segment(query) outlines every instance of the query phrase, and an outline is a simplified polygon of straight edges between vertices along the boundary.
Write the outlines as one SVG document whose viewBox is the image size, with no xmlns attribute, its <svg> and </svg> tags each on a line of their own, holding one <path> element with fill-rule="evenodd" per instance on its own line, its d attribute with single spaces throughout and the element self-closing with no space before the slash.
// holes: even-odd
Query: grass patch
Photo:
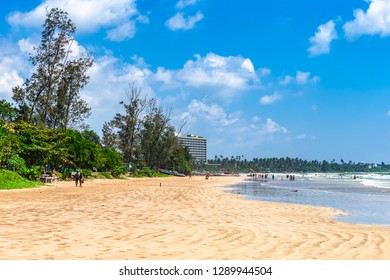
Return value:
<svg viewBox="0 0 390 280">
<path fill-rule="evenodd" d="M 136 173 L 132 173 L 131 176 L 132 177 L 139 178 L 143 178 L 147 177 L 151 178 L 156 177 L 161 178 L 170 177 L 171 175 L 158 172 L 153 171 L 149 169 L 148 169 L 145 171 L 144 169 Z"/>
<path fill-rule="evenodd" d="M 42 183 L 35 181 L 30 181 L 22 177 L 18 174 L 15 172 L 7 170 L 0 169 L 0 190 L 20 189 L 25 188 L 33 188 L 38 187 L 43 185 Z"/>
</svg>

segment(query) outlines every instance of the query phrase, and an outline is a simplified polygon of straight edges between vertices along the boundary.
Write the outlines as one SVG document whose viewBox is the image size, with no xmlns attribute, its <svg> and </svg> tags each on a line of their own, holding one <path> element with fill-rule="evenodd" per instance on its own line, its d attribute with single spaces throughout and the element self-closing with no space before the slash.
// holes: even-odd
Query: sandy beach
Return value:
<svg viewBox="0 0 390 280">
<path fill-rule="evenodd" d="M 174 177 L 166 178 L 111 180 L 87 180 L 82 188 L 76 188 L 73 182 L 61 182 L 55 185 L 32 189 L 0 191 L 0 260 L 58 259 L 87 260 L 101 259 L 108 260 L 119 259 L 142 260 L 160 259 L 179 260 L 233 259 L 237 260 L 256 259 L 288 260 L 293 259 L 301 260 L 318 259 L 355 260 L 359 259 L 390 260 L 390 228 L 365 225 L 357 225 L 337 222 L 332 218 L 340 212 L 335 209 L 245 200 L 242 196 L 225 193 L 220 186 L 236 183 L 245 179 L 241 177 L 214 177 L 209 180 L 199 177 L 187 178 Z"/>
</svg>

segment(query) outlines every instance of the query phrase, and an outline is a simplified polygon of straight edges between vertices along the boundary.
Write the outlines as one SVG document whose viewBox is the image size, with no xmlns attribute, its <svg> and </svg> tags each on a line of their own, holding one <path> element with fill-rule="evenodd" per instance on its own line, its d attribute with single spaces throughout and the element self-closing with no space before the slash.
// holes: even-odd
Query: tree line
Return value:
<svg viewBox="0 0 390 280">
<path fill-rule="evenodd" d="M 87 73 L 94 63 L 92 55 L 88 53 L 73 54 L 72 49 L 76 27 L 65 12 L 57 8 L 47 10 L 40 43 L 29 56 L 35 71 L 23 84 L 12 89 L 14 105 L 4 100 L 0 100 L 0 164 L 11 167 L 27 178 L 34 179 L 46 168 L 61 170 L 72 168 L 79 168 L 87 170 L 108 170 L 117 175 L 126 172 L 131 165 L 133 173 L 143 169 L 152 169 L 157 171 L 162 168 L 174 169 L 187 174 L 192 168 L 192 160 L 188 150 L 178 144 L 175 128 L 170 124 L 170 111 L 165 111 L 157 106 L 156 100 L 143 95 L 141 90 L 133 85 L 125 90 L 127 100 L 119 103 L 126 109 L 124 114 L 116 114 L 113 119 L 104 123 L 102 130 L 103 138 L 84 124 L 84 120 L 91 115 L 91 109 L 88 103 L 81 98 L 80 92 L 87 84 L 90 78 Z"/>
<path fill-rule="evenodd" d="M 358 162 L 358 163 L 350 161 L 347 162 L 342 159 L 338 162 L 334 159 L 330 162 L 325 160 L 321 161 L 315 160 L 306 160 L 298 158 L 292 158 L 288 157 L 282 158 L 254 158 L 250 160 L 245 159 L 243 155 L 237 156 L 225 157 L 221 155 L 219 156 L 215 155 L 214 159 L 209 160 L 208 162 L 209 163 L 198 167 L 204 171 L 227 172 L 242 172 L 246 173 L 255 172 L 300 172 L 304 173 L 319 172 L 334 172 L 338 173 L 349 172 L 390 172 L 390 165 L 383 162 L 379 164 L 375 164 Z"/>
</svg>

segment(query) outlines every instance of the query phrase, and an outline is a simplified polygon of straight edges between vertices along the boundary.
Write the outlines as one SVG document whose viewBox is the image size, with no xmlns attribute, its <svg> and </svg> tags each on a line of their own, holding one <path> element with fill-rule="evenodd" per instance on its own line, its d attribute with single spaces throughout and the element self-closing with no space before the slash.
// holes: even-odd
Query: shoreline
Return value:
<svg viewBox="0 0 390 280">
<path fill-rule="evenodd" d="M 335 216 L 343 212 L 332 208 L 249 200 L 240 195 L 227 193 L 223 187 L 244 181 L 245 177 L 212 177 L 208 180 L 194 175 L 191 180 L 187 177 L 153 178 L 133 178 L 121 180 L 87 180 L 82 188 L 76 188 L 73 182 L 60 182 L 56 185 L 40 188 L 5 191 L 0 191 L 0 259 L 23 259 L 92 260 L 96 259 L 165 260 L 246 260 L 253 259 L 276 260 L 307 260 L 311 259 L 356 260 L 390 260 L 390 229 L 382 226 L 352 224 L 336 221 Z"/>
</svg>

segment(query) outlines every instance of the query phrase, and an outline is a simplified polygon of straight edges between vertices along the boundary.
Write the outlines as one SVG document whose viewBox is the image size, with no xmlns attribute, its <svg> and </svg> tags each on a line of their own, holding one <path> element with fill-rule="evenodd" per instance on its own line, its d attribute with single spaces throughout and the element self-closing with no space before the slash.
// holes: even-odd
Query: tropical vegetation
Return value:
<svg viewBox="0 0 390 280">
<path fill-rule="evenodd" d="M 170 111 L 165 112 L 158 107 L 155 99 L 142 95 L 142 91 L 133 85 L 124 90 L 128 100 L 119 103 L 126 109 L 124 114 L 116 114 L 113 120 L 106 122 L 102 129 L 103 136 L 101 140 L 99 135 L 84 124 L 84 120 L 92 113 L 88 103 L 82 99 L 80 93 L 89 80 L 87 72 L 94 64 L 92 56 L 86 53 L 71 53 L 76 27 L 65 12 L 56 8 L 47 11 L 42 33 L 40 44 L 29 57 L 35 70 L 31 77 L 27 78 L 23 84 L 12 89 L 14 104 L 9 103 L 5 100 L 0 100 L 0 165 L 11 170 L 26 179 L 37 180 L 43 172 L 55 172 L 60 178 L 65 179 L 76 169 L 81 169 L 85 176 L 92 175 L 92 171 L 101 171 L 104 177 L 116 177 L 129 172 L 138 176 L 157 176 L 160 169 L 174 168 L 177 172 L 188 173 L 192 168 L 191 157 L 188 150 L 178 144 L 174 127 L 170 123 Z M 10 171 L 6 171 L 1 178 L 9 178 Z M 16 176 L 12 181 L 21 181 Z"/>
</svg>

